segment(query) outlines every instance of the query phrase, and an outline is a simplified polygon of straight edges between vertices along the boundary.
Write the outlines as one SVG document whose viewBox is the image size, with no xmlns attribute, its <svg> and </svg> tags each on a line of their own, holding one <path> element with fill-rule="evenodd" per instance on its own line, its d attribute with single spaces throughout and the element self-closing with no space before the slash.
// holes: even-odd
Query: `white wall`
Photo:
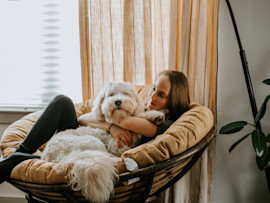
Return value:
<svg viewBox="0 0 270 203">
<path fill-rule="evenodd" d="M 230 153 L 228 151 L 229 147 L 237 140 L 250 131 L 246 130 L 240 133 L 231 135 L 217 135 L 216 157 L 214 185 L 212 203 L 255 203 L 270 202 L 270 199 L 265 174 L 258 169 L 255 160 L 255 155 L 250 137 L 241 144 Z M 245 120 L 252 123 L 252 113 L 250 105 L 242 67 L 239 54 L 239 49 L 228 9 L 225 0 L 220 0 L 219 17 L 218 49 L 219 53 L 218 72 L 218 91 L 217 102 L 218 124 L 218 130 L 224 125 L 230 122 L 240 120 Z M 266 95 L 270 95 L 270 87 L 266 85 L 262 84 L 263 79 L 270 78 L 270 12 L 270 0 L 230 0 L 237 24 L 243 47 L 246 53 L 252 82 L 258 108 L 261 105 Z M 263 119 L 262 126 L 266 134 L 270 134 L 269 118 L 270 120 L 270 105 L 268 105 L 265 118 Z"/>
</svg>

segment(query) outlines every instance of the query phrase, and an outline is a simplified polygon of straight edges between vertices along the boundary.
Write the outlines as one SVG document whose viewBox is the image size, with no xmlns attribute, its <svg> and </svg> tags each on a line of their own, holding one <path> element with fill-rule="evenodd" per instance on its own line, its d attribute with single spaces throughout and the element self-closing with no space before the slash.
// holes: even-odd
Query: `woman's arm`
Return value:
<svg viewBox="0 0 270 203">
<path fill-rule="evenodd" d="M 120 121 L 117 125 L 123 128 L 131 131 L 137 133 L 141 134 L 144 136 L 149 137 L 153 137 L 156 135 L 157 129 L 157 125 L 154 124 L 148 120 L 138 117 L 128 116 L 128 117 Z"/>
<path fill-rule="evenodd" d="M 128 116 L 128 117 L 122 120 L 118 123 L 116 125 L 124 129 L 137 133 L 142 134 L 142 135 L 147 137 L 151 137 L 155 136 L 157 130 L 157 126 L 151 122 L 143 118 L 138 117 Z M 108 131 L 111 125 L 108 123 L 104 121 L 97 121 L 94 116 L 90 113 L 83 115 L 79 117 L 78 121 L 80 125 L 87 125 L 91 127 L 98 128 Z"/>
<path fill-rule="evenodd" d="M 94 127 L 92 128 L 97 128 L 107 131 L 109 131 L 110 125 L 110 124 L 104 121 L 100 121 L 96 120 L 96 119 L 92 113 L 86 113 L 88 114 L 84 114 L 79 117 L 78 122 L 80 125 Z"/>
<path fill-rule="evenodd" d="M 132 141 L 134 134 L 128 130 L 122 128 L 116 125 L 112 125 L 104 121 L 100 121 L 96 120 L 95 115 L 94 117 L 92 113 L 86 113 L 88 114 L 83 114 L 83 115 L 79 117 L 78 122 L 80 125 L 89 126 L 95 128 L 103 129 L 104 130 L 110 133 L 116 140 L 120 148 L 122 147 L 122 145 L 121 140 L 125 145 L 129 146 L 132 142 Z"/>
</svg>

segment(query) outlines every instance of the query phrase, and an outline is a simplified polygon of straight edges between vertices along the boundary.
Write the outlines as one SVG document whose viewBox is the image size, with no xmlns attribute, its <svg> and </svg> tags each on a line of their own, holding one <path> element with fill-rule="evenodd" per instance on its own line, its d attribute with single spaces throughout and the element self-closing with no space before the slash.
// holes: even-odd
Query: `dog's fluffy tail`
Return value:
<svg viewBox="0 0 270 203">
<path fill-rule="evenodd" d="M 105 202 L 109 200 L 110 194 L 114 192 L 114 185 L 118 178 L 117 170 L 115 167 L 116 162 L 116 158 L 110 154 L 106 152 L 91 150 L 87 150 L 83 151 L 73 151 L 66 157 L 57 164 L 56 168 L 58 172 L 63 172 L 67 170 L 68 166 L 73 165 L 73 166 L 69 173 L 70 184 L 73 190 L 77 191 L 81 191 L 83 196 L 87 199 L 93 202 L 99 203 L 100 202 Z"/>
</svg>

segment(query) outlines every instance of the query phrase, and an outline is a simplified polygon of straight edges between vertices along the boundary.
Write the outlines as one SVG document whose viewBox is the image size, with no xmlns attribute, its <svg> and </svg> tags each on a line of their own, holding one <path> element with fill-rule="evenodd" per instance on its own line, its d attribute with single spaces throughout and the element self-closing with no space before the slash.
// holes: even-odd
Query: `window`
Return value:
<svg viewBox="0 0 270 203">
<path fill-rule="evenodd" d="M 0 0 L 0 96 L 0 110 L 10 110 L 29 111 L 44 108 L 53 97 L 58 94 L 64 94 L 68 96 L 76 103 L 82 101 L 81 74 L 79 32 L 79 20 L 78 1 L 74 0 Z"/>
</svg>

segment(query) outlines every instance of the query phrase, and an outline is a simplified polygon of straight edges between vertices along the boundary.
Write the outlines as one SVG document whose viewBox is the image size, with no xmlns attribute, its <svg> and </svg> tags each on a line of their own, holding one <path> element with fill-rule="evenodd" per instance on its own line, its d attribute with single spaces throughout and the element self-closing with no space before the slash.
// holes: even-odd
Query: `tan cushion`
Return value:
<svg viewBox="0 0 270 203">
<path fill-rule="evenodd" d="M 119 159 L 117 167 L 119 173 L 126 172 L 125 164 L 122 160 L 124 157 L 128 157 L 132 158 L 138 162 L 140 168 L 171 158 L 169 157 L 180 153 L 193 146 L 197 143 L 204 137 L 214 124 L 214 118 L 212 112 L 207 107 L 196 104 L 192 104 L 189 111 L 184 114 L 166 130 L 164 134 L 157 136 L 154 140 L 127 151 Z M 14 168 L 11 175 L 12 178 L 22 180 L 27 182 L 42 183 L 63 183 L 68 181 L 66 174 L 59 175 L 51 168 L 56 164 L 37 159 L 25 160 Z M 23 140 L 41 113 L 42 112 L 35 112 L 24 117 L 12 124 L 7 128 L 3 134 L 0 145 L 4 157 L 6 157 L 14 151 Z M 93 102 L 93 98 L 84 103 L 75 104 L 76 111 L 78 117 L 83 114 L 91 111 L 91 107 Z M 148 92 L 150 86 L 139 86 L 135 88 L 142 97 L 146 104 Z M 40 155 L 45 146 L 45 144 L 35 153 Z"/>
<path fill-rule="evenodd" d="M 190 108 L 190 110 L 185 113 L 166 130 L 162 135 L 158 135 L 153 141 L 149 142 L 127 151 L 122 155 L 122 158 L 127 157 L 134 159 L 138 163 L 140 168 L 151 165 L 168 159 L 172 156 L 176 155 L 197 144 L 209 131 L 212 127 L 214 122 L 213 114 L 207 107 L 198 105 L 199 104 L 193 104 Z"/>
</svg>

